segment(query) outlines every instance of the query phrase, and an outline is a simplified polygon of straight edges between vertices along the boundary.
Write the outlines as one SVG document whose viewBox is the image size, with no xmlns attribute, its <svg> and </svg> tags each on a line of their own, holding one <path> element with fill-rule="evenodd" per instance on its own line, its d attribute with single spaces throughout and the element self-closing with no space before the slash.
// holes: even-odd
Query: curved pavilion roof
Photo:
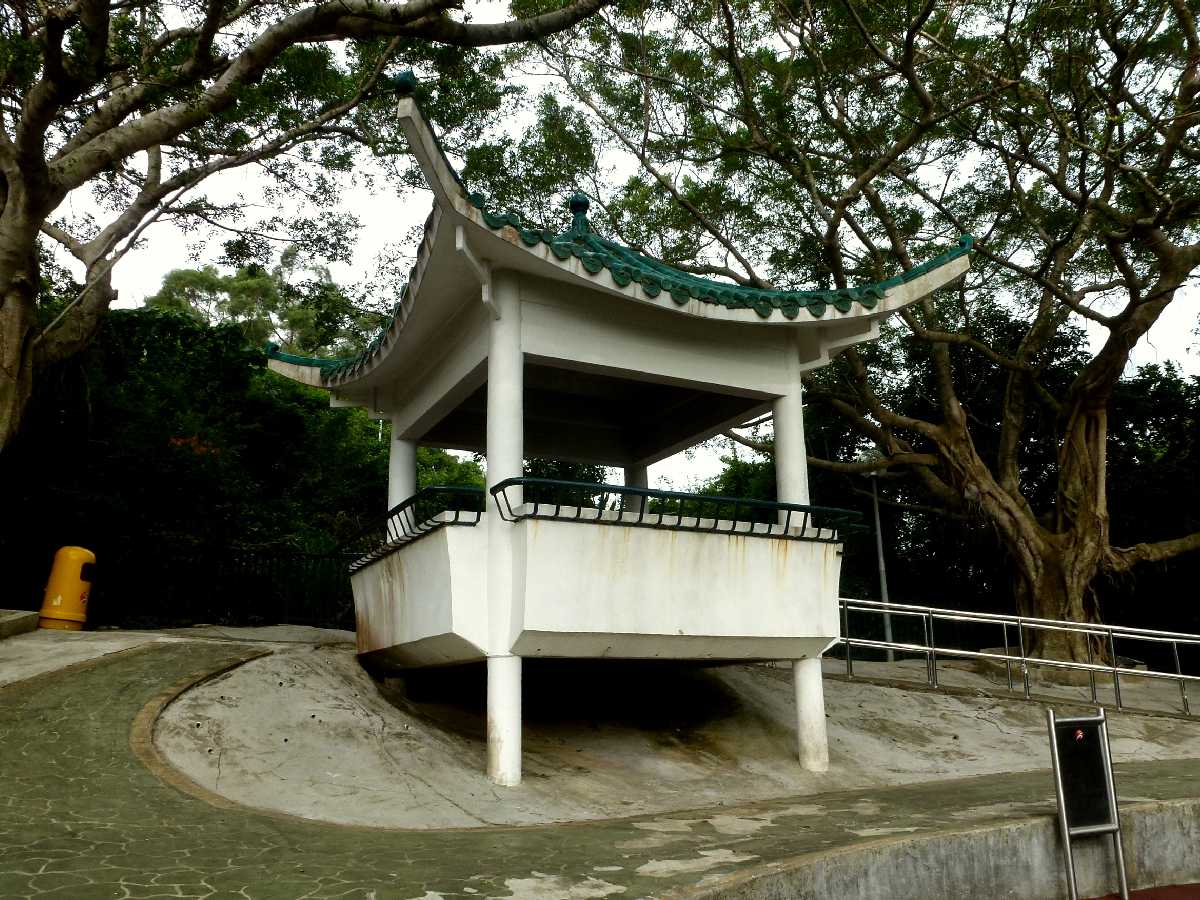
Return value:
<svg viewBox="0 0 1200 900">
<path fill-rule="evenodd" d="M 415 302 L 436 241 L 446 225 L 468 225 L 500 238 L 507 247 L 521 248 L 531 257 L 520 267 L 545 268 L 546 263 L 560 270 L 549 275 L 588 282 L 591 287 L 696 316 L 742 322 L 800 326 L 830 322 L 828 312 L 838 319 L 881 317 L 958 278 L 968 268 L 972 237 L 959 237 L 957 246 L 912 269 L 880 282 L 833 290 L 766 290 L 693 275 L 594 233 L 587 218 L 589 199 L 579 192 L 571 197 L 572 226 L 563 233 L 529 227 L 518 213 L 492 210 L 482 194 L 468 192 L 411 95 L 417 83 L 409 72 L 396 81 L 402 96 L 398 111 L 410 145 L 435 196 L 434 208 L 426 222 L 417 260 L 388 321 L 364 351 L 348 359 L 321 359 L 292 355 L 270 344 L 267 356 L 282 363 L 312 368 L 318 378 L 304 379 L 331 387 L 357 380 L 387 354 Z"/>
</svg>

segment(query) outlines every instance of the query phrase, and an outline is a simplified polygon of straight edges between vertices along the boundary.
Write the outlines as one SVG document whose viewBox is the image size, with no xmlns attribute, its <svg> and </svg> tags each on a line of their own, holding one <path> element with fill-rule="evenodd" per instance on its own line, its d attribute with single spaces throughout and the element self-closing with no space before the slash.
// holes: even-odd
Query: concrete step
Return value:
<svg viewBox="0 0 1200 900">
<path fill-rule="evenodd" d="M 0 609 L 0 640 L 35 630 L 38 626 L 39 615 L 36 611 Z"/>
</svg>

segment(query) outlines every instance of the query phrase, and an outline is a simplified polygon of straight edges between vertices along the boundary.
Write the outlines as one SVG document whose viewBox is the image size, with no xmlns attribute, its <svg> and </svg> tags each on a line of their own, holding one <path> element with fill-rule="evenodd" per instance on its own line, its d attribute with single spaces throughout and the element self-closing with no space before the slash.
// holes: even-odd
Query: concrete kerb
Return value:
<svg viewBox="0 0 1200 900">
<path fill-rule="evenodd" d="M 39 615 L 36 611 L 4 609 L 0 609 L 0 640 L 33 631 L 38 627 Z"/>
<path fill-rule="evenodd" d="M 1057 823 L 1048 815 L 914 835 L 889 837 L 774 861 L 698 886 L 678 888 L 662 896 L 674 900 L 818 900 L 834 896 L 846 900 L 926 900 L 931 897 L 954 897 L 958 900 L 994 900 L 1003 896 L 1025 900 L 1058 900 L 1067 894 L 1066 879 Z M 1140 802 L 1121 807 L 1127 870 L 1131 888 L 1140 889 L 1200 880 L 1200 799 Z M 1116 890 L 1116 867 L 1108 836 L 1079 841 L 1074 848 L 1080 895 L 1099 896 Z"/>
<path fill-rule="evenodd" d="M 215 668 L 191 673 L 160 692 L 138 712 L 131 724 L 129 736 L 130 748 L 137 759 L 162 782 L 186 794 L 221 809 L 249 809 L 198 784 L 165 760 L 154 743 L 154 731 L 159 718 L 167 706 L 186 691 L 214 679 L 255 659 L 271 655 L 273 651 L 255 649 L 248 651 L 238 659 Z M 264 815 L 306 822 L 301 818 L 265 810 L 252 810 Z"/>
</svg>

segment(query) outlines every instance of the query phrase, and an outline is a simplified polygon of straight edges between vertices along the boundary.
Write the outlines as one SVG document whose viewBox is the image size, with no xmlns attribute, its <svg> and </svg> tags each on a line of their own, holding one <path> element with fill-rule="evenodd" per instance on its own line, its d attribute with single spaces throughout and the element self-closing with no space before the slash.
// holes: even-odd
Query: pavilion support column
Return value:
<svg viewBox="0 0 1200 900">
<path fill-rule="evenodd" d="M 794 689 L 797 712 L 797 728 L 800 765 L 806 770 L 817 773 L 827 772 L 829 765 L 829 755 L 823 691 L 822 665 L 820 655 L 793 661 L 793 673 Z"/>
<path fill-rule="evenodd" d="M 522 700 L 522 659 L 511 653 L 518 600 L 515 587 L 515 545 L 517 536 L 514 524 L 502 519 L 489 489 L 502 480 L 523 475 L 523 355 L 521 345 L 521 314 L 518 283 L 513 272 L 498 272 L 493 275 L 492 301 L 500 317 L 491 320 L 488 366 L 486 430 L 488 560 L 487 564 L 487 593 L 489 624 L 487 671 L 487 722 L 488 776 L 497 784 L 516 787 L 521 781 Z M 506 496 L 514 508 L 523 501 L 519 490 L 509 489 Z"/>
<path fill-rule="evenodd" d="M 773 410 L 774 426 L 774 452 L 777 486 L 777 499 L 781 502 L 809 504 L 808 475 L 802 405 L 802 393 L 797 376 L 793 391 L 775 401 Z M 821 660 L 818 656 L 793 661 L 794 690 L 796 703 L 799 759 L 803 769 L 815 772 L 828 771 L 829 755 L 823 693 Z"/>
<path fill-rule="evenodd" d="M 398 438 L 394 419 L 392 425 L 392 437 L 389 450 L 388 510 L 393 508 L 416 493 L 416 442 Z"/>
<path fill-rule="evenodd" d="M 640 488 L 644 489 L 648 487 L 648 467 L 644 465 L 624 466 L 624 485 L 627 487 Z M 628 512 L 641 512 L 644 507 L 644 498 L 640 496 L 631 496 L 626 499 L 625 508 Z"/>
<path fill-rule="evenodd" d="M 773 407 L 774 431 L 774 452 L 777 486 L 777 499 L 781 502 L 807 504 L 809 500 L 808 472 L 802 406 L 802 392 L 797 382 L 793 393 L 775 399 Z M 800 524 L 793 517 L 793 524 Z"/>
</svg>

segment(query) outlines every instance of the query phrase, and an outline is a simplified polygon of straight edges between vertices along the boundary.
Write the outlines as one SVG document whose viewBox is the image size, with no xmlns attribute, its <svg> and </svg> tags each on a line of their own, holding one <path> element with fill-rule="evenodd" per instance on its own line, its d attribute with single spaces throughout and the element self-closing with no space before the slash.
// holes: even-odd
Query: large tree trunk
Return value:
<svg viewBox="0 0 1200 900">
<path fill-rule="evenodd" d="M 1019 565 L 1014 590 L 1018 613 L 1023 616 L 1088 624 L 1099 624 L 1099 614 L 1091 587 L 1101 568 L 1102 550 L 1097 535 L 1074 533 L 1066 535 L 1046 534 L 1040 544 L 1040 551 L 1028 566 L 1029 556 L 1023 557 L 1027 564 Z M 1024 633 L 1026 654 L 1035 657 L 1082 663 L 1107 661 L 1108 653 L 1104 644 L 1083 634 L 1028 628 Z"/>
<path fill-rule="evenodd" d="M 28 216 L 24 225 L 0 222 L 0 451 L 16 436 L 33 391 L 37 371 L 81 352 L 93 339 L 105 314 L 117 295 L 111 284 L 111 265 L 102 254 L 81 256 L 86 264 L 86 286 L 66 307 L 61 318 L 56 318 L 45 333 L 37 315 L 41 273 L 37 249 L 38 227 L 28 224 Z"/>
<path fill-rule="evenodd" d="M 1077 410 L 1069 417 L 1060 449 L 1058 495 L 1054 514 L 1040 518 L 1020 493 L 1018 484 L 1001 485 L 977 452 L 964 423 L 941 428 L 937 434 L 939 449 L 955 484 L 974 512 L 994 527 L 1013 568 L 1013 591 L 1016 611 L 1020 616 L 1088 624 L 1100 622 L 1092 588 L 1108 557 L 1108 519 L 1104 481 L 1105 471 L 1106 411 L 1104 405 Z M 1030 628 L 1024 631 L 1025 651 L 1030 656 L 1080 663 L 1106 661 L 1109 655 L 1103 644 L 1083 634 Z"/>
<path fill-rule="evenodd" d="M 37 335 L 36 300 L 40 276 L 35 243 L 31 241 L 23 248 L 18 240 L 6 240 L 0 235 L 0 451 L 16 434 L 33 389 L 35 339 Z"/>
</svg>

